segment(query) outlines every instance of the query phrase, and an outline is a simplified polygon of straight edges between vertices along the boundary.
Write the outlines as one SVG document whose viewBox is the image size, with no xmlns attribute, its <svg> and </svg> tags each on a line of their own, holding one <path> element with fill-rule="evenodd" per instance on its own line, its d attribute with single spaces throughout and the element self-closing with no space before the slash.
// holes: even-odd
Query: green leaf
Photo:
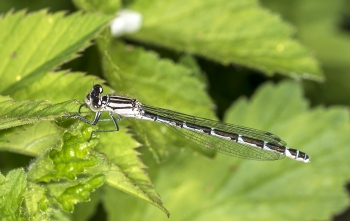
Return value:
<svg viewBox="0 0 350 221">
<path fill-rule="evenodd" d="M 310 109 L 302 97 L 301 88 L 297 83 L 285 82 L 278 85 L 266 84 L 256 93 L 250 101 L 242 99 L 234 104 L 226 114 L 226 122 L 239 124 L 269 131 L 278 135 L 290 144 L 289 147 L 297 148 L 311 155 L 311 163 L 305 164 L 288 159 L 270 162 L 252 161 L 238 159 L 219 154 L 215 160 L 192 156 L 185 152 L 169 159 L 167 163 L 157 168 L 150 168 L 156 188 L 161 192 L 164 201 L 171 212 L 173 220 L 302 220 L 329 220 L 332 216 L 344 210 L 349 204 L 348 195 L 344 187 L 350 176 L 348 157 L 350 153 L 348 146 L 350 129 L 348 112 L 344 107 L 320 108 Z M 164 220 L 164 216 L 156 210 L 122 194 L 109 191 L 107 197 L 113 205 L 123 204 L 128 210 L 108 210 L 111 217 L 115 220 Z"/>
<path fill-rule="evenodd" d="M 139 153 L 133 149 L 140 145 L 135 142 L 127 131 L 126 127 L 123 126 L 123 123 L 119 123 L 120 129 L 117 133 L 104 133 L 100 135 L 100 142 L 97 148 L 97 151 L 104 153 L 108 159 L 104 161 L 104 163 L 99 165 L 99 168 L 94 168 L 93 171 L 100 170 L 105 174 L 107 183 L 112 186 L 129 194 L 147 201 L 159 208 L 169 216 L 169 213 L 163 205 L 158 193 L 154 189 L 153 185 L 147 174 L 144 170 L 147 167 L 142 163 L 138 157 Z M 106 129 L 109 127 L 102 127 L 102 129 Z"/>
<path fill-rule="evenodd" d="M 55 208 L 55 209 L 49 206 L 53 206 L 51 205 L 50 198 L 47 194 L 47 190 L 45 185 L 33 183 L 34 182 L 28 182 L 27 191 L 25 195 L 25 199 L 26 213 L 28 219 L 29 217 L 29 220 L 47 220 L 51 219 L 56 220 L 65 220 L 63 219 L 54 219 L 54 217 L 60 216 L 64 217 L 64 216 L 60 210 Z"/>
<path fill-rule="evenodd" d="M 32 164 L 28 173 L 29 180 L 33 182 L 43 182 L 48 183 L 46 187 L 49 194 L 42 198 L 39 197 L 40 201 L 47 199 L 54 198 L 63 210 L 69 212 L 73 212 L 73 204 L 77 202 L 84 202 L 88 200 L 89 193 L 99 186 L 103 184 L 105 180 L 111 185 L 121 190 L 150 202 L 158 207 L 168 214 L 168 211 L 163 207 L 158 195 L 154 190 L 148 177 L 143 170 L 144 166 L 138 158 L 138 153 L 133 150 L 137 145 L 126 132 L 126 130 L 122 131 L 117 134 L 105 133 L 101 135 L 102 139 L 97 151 L 91 150 L 97 144 L 97 140 L 94 136 L 88 143 L 92 129 L 90 126 L 84 123 L 78 123 L 77 125 L 73 125 L 70 130 L 64 132 L 62 140 L 56 147 L 49 150 Z M 79 178 L 79 173 L 92 176 L 88 178 Z M 31 208 L 31 211 L 36 211 L 38 208 Z M 60 181 L 58 184 L 51 181 Z M 115 139 L 118 142 L 110 142 Z M 70 180 L 65 182 L 59 180 Z M 40 190 L 35 191 L 40 193 Z"/>
<path fill-rule="evenodd" d="M 63 63 L 77 57 L 77 51 L 81 50 L 89 46 L 91 39 L 95 37 L 112 17 L 100 14 L 89 14 L 75 13 L 67 16 L 63 13 L 48 14 L 46 10 L 25 15 L 24 11 L 14 13 L 10 12 L 5 15 L 1 20 L 0 25 L 0 29 L 5 31 L 1 32 L 0 37 L 0 57 L 2 58 L 0 62 L 0 75 L 3 86 L 1 90 L 1 94 L 11 94 L 20 89 L 24 88 L 38 80 L 46 73 L 53 70 Z"/>
<path fill-rule="evenodd" d="M 169 60 L 158 58 L 153 52 L 147 52 L 141 48 L 125 45 L 121 42 L 113 41 L 108 43 L 104 42 L 100 44 L 100 49 L 106 53 L 104 63 L 105 75 L 112 87 L 125 94 L 130 97 L 137 98 L 140 102 L 159 107 L 175 110 L 186 113 L 216 119 L 211 109 L 213 105 L 204 90 L 206 85 L 197 76 L 192 74 L 193 70 L 187 67 L 175 64 Z M 169 131 L 165 125 L 148 122 L 143 122 L 131 121 L 135 134 L 135 138 L 151 150 L 158 161 L 162 161 L 169 153 L 174 146 L 179 151 L 179 147 L 189 147 L 194 150 L 212 157 L 214 152 L 205 148 L 199 147 L 178 137 L 175 133 Z M 115 63 L 121 69 L 116 69 L 114 65 Z"/>
<path fill-rule="evenodd" d="M 54 184 L 48 185 L 49 190 L 52 195 L 57 199 L 57 201 L 61 206 L 64 211 L 69 212 L 73 212 L 74 208 L 74 204 L 78 202 L 88 202 L 90 199 L 89 194 L 104 183 L 105 179 L 104 175 L 100 174 L 90 177 L 92 178 L 81 179 L 71 182 L 67 185 L 63 187 L 62 184 Z"/>
<path fill-rule="evenodd" d="M 70 112 L 76 113 L 79 107 L 79 101 L 75 100 L 66 101 L 61 103 L 55 104 L 50 104 L 46 101 L 20 101 L 9 100 L 0 102 L 0 129 L 4 129 L 37 122 L 45 120 L 54 120 L 61 117 L 71 117 Z"/>
<path fill-rule="evenodd" d="M 43 217 L 58 213 L 51 209 L 54 205 L 58 204 L 63 211 L 72 212 L 76 203 L 81 202 L 85 202 L 89 200 L 89 194 L 102 185 L 105 181 L 105 176 L 96 170 L 88 174 L 86 171 L 90 168 L 98 165 L 102 158 L 101 154 L 95 153 L 91 149 L 97 145 L 97 138 L 93 137 L 90 139 L 92 128 L 86 124 L 81 122 L 73 125 L 69 130 L 64 132 L 62 139 L 55 148 L 50 148 L 34 162 L 30 165 L 28 173 L 28 179 L 30 182 L 31 191 L 26 195 L 28 215 L 34 217 Z M 36 185 L 40 181 L 40 186 Z"/>
<path fill-rule="evenodd" d="M 11 97 L 7 96 L 1 96 L 0 94 L 0 102 L 12 100 Z"/>
<path fill-rule="evenodd" d="M 99 163 L 99 156 L 90 156 L 90 149 L 96 146 L 98 141 L 97 138 L 90 138 L 93 129 L 87 124 L 80 122 L 76 125 L 74 125 L 68 130 L 63 133 L 62 140 L 58 143 L 57 147 L 49 150 L 32 164 L 28 174 L 28 179 L 37 182 L 48 182 L 51 180 L 57 181 L 55 180 L 65 179 L 72 180 L 76 179 L 76 175 L 84 172 L 87 168 L 95 166 Z"/>
<path fill-rule="evenodd" d="M 262 71 L 268 75 L 278 72 L 298 79 L 302 78 L 316 80 L 323 80 L 323 75 L 317 62 L 311 55 L 310 51 L 291 38 L 293 31 L 292 27 L 281 21 L 279 17 L 270 13 L 259 6 L 256 0 L 248 0 L 232 1 L 228 0 L 194 1 L 184 1 L 140 0 L 134 2 L 130 9 L 138 11 L 143 15 L 143 21 L 142 28 L 139 32 L 128 37 L 136 40 L 167 47 L 179 51 L 196 54 L 226 64 L 235 63 Z"/>
<path fill-rule="evenodd" d="M 0 137 L 2 142 L 0 142 L 0 150 L 6 150 L 27 155 L 37 156 L 44 151 L 49 147 L 54 145 L 61 136 L 63 132 L 62 129 L 50 122 L 43 121 L 32 125 L 27 125 L 23 127 L 13 128 L 0 131 Z"/>
<path fill-rule="evenodd" d="M 187 54 L 186 55 L 182 55 L 179 59 L 178 63 L 183 66 L 187 67 L 190 71 L 191 69 L 191 74 L 199 80 L 206 85 L 208 85 L 208 81 L 205 74 L 203 72 L 197 63 L 196 59 L 192 56 Z"/>
<path fill-rule="evenodd" d="M 280 13 L 291 22 L 297 26 L 298 30 L 298 38 L 302 40 L 308 47 L 312 49 L 319 59 L 325 72 L 325 78 L 328 80 L 321 84 L 314 82 L 304 82 L 307 86 L 307 95 L 314 103 L 341 104 L 349 105 L 350 88 L 347 86 L 350 79 L 349 71 L 350 67 L 349 56 L 350 58 L 350 40 L 347 28 L 343 27 L 346 22 L 346 11 L 349 7 L 349 2 L 341 0 L 316 2 L 312 1 L 294 1 L 292 5 L 288 1 L 267 1 L 265 0 L 267 6 Z"/>
<path fill-rule="evenodd" d="M 142 219 L 141 217 L 144 211 L 144 208 L 146 208 L 150 205 L 148 205 L 142 201 L 138 200 L 135 199 L 137 198 L 133 198 L 126 194 L 116 190 L 116 189 L 107 186 L 102 189 L 104 189 L 104 193 L 102 196 L 104 208 L 106 211 L 110 220 L 135 220 Z M 127 208 L 128 211 L 122 212 L 121 209 L 116 209 L 115 205 L 121 205 L 120 202 L 123 202 L 123 208 Z M 165 220 L 164 214 L 152 207 L 152 208 L 158 212 L 161 217 Z M 135 207 L 138 208 L 138 209 L 137 213 L 131 211 L 137 211 L 130 207 L 132 204 L 134 208 Z M 172 219 L 173 215 L 171 215 Z M 119 198 L 114 198 L 117 197 Z"/>
<path fill-rule="evenodd" d="M 28 184 L 28 190 L 25 195 L 25 199 L 27 212 L 28 217 L 30 217 L 38 219 L 39 217 L 43 219 L 46 218 L 47 220 L 50 216 L 50 215 L 46 213 L 47 208 L 48 204 L 48 200 L 46 196 L 45 195 L 45 191 L 46 191 L 44 187 L 34 183 L 30 182 Z"/>
<path fill-rule="evenodd" d="M 97 211 L 98 207 L 99 202 L 100 204 L 100 199 L 103 193 L 103 192 L 100 190 L 104 188 L 100 188 L 91 194 L 91 201 L 81 204 L 77 204 L 75 208 L 74 213 L 70 214 L 71 220 L 78 221 L 85 221 L 91 219 Z"/>
<path fill-rule="evenodd" d="M 22 90 L 18 90 L 11 95 L 11 97 L 17 100 L 29 100 L 27 99 L 49 100 L 54 103 L 58 102 L 62 102 L 67 100 L 74 99 L 84 100 L 88 92 L 90 91 L 93 84 L 103 84 L 104 81 L 94 76 L 88 76 L 78 72 L 73 72 L 69 73 L 66 71 L 59 71 L 61 72 L 49 73 L 45 74 L 42 78 Z M 111 89 L 107 86 L 103 86 L 106 93 L 111 93 Z M 77 112 L 78 108 L 74 111 Z"/>
<path fill-rule="evenodd" d="M 1 197 L 0 204 L 0 216 L 2 220 L 9 220 L 7 221 L 14 220 L 12 221 L 26 220 L 22 217 L 21 210 L 21 205 L 23 200 L 23 196 L 26 191 L 26 177 L 23 169 L 17 169 L 10 171 L 6 177 L 0 174 L 0 199 Z"/>
<path fill-rule="evenodd" d="M 86 11 L 91 12 L 103 12 L 107 14 L 114 14 L 118 11 L 117 10 L 121 8 L 121 2 L 118 0 L 107 0 L 109 1 L 103 0 L 73 0 L 74 4 L 78 7 Z"/>
</svg>

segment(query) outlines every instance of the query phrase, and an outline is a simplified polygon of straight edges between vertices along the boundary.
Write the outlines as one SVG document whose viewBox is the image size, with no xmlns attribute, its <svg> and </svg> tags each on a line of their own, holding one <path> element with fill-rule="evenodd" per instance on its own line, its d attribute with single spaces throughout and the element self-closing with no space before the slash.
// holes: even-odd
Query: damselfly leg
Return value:
<svg viewBox="0 0 350 221">
<path fill-rule="evenodd" d="M 93 130 L 90 136 L 89 141 L 91 140 L 93 133 L 100 132 L 115 132 L 119 131 L 119 127 L 117 121 L 112 112 L 109 112 L 110 118 L 111 119 L 101 119 L 102 111 L 97 111 L 93 120 L 94 121 L 90 121 L 86 118 L 80 115 L 76 115 L 77 118 L 82 121 L 86 123 L 94 126 L 99 122 L 108 121 L 112 120 L 113 124 L 114 122 L 115 129 L 105 130 Z M 81 114 L 81 108 L 84 106 L 89 107 L 85 104 L 82 104 L 79 108 L 79 114 Z M 122 119 L 121 118 L 118 114 L 118 120 Z"/>
</svg>

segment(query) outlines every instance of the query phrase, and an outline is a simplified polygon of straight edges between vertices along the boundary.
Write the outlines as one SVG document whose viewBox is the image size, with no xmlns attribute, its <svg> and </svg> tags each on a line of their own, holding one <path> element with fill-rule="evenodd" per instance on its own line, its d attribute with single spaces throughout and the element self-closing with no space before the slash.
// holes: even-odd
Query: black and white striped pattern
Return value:
<svg viewBox="0 0 350 221">
<path fill-rule="evenodd" d="M 224 124 L 219 122 L 187 115 L 181 113 L 163 109 L 151 107 L 147 105 L 143 105 L 144 112 L 143 113 L 141 119 L 154 121 L 170 125 L 172 127 L 180 128 L 176 131 L 194 142 L 195 142 L 222 153 L 247 159 L 262 160 L 275 160 L 283 158 L 285 156 L 294 160 L 305 162 L 305 163 L 310 162 L 310 157 L 306 154 L 298 150 L 285 147 L 285 142 L 275 135 L 267 132 L 230 124 Z M 211 139 L 207 136 L 211 136 L 218 139 Z M 196 133 L 204 134 L 203 135 L 195 136 Z M 186 130 L 194 132 L 194 133 L 185 132 Z M 194 135 L 197 139 L 193 139 Z M 241 134 L 238 133 L 239 130 Z"/>
<path fill-rule="evenodd" d="M 184 137 L 196 143 L 221 153 L 246 159 L 261 160 L 276 160 L 281 159 L 285 156 L 294 160 L 309 163 L 311 158 L 305 153 L 295 149 L 287 148 L 286 143 L 277 136 L 271 133 L 241 126 L 223 123 L 207 119 L 192 116 L 169 110 L 154 107 L 142 104 L 137 100 L 125 97 L 106 95 L 101 97 L 102 89 L 101 85 L 95 85 L 90 93 L 86 96 L 86 103 L 93 111 L 97 112 L 95 118 L 94 122 L 97 123 L 102 111 L 106 111 L 119 116 L 129 117 L 158 122 L 166 125 L 172 130 L 178 133 Z"/>
</svg>

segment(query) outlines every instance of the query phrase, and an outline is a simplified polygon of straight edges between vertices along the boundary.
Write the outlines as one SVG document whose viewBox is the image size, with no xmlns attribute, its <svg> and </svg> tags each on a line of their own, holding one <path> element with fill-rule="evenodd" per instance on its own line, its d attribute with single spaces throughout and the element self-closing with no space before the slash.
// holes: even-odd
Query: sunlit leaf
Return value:
<svg viewBox="0 0 350 221">
<path fill-rule="evenodd" d="M 0 215 L 1 219 L 6 220 L 25 220 L 21 213 L 21 207 L 23 199 L 23 196 L 26 190 L 26 177 L 23 169 L 16 169 L 9 172 L 6 177 L 0 174 Z"/>
<path fill-rule="evenodd" d="M 290 38 L 293 33 L 292 27 L 283 22 L 278 16 L 272 14 L 258 5 L 257 0 L 240 0 L 232 1 L 228 0 L 194 1 L 184 1 L 140 0 L 133 3 L 130 8 L 141 13 L 143 17 L 142 29 L 135 34 L 129 36 L 129 38 L 177 50 L 195 54 L 226 64 L 235 63 L 259 70 L 269 75 L 276 73 L 281 73 L 292 77 L 319 80 L 323 80 L 323 75 L 317 62 L 311 55 L 310 51 L 296 41 Z"/>
<path fill-rule="evenodd" d="M 77 57 L 77 51 L 84 49 L 90 45 L 90 40 L 95 37 L 112 17 L 101 14 L 88 14 L 76 13 L 69 15 L 62 13 L 49 14 L 45 9 L 38 12 L 27 14 L 23 11 L 14 13 L 12 12 L 7 13 L 0 21 L 0 29 L 5 31 L 1 32 L 0 37 L 0 62 L 1 94 L 8 95 L 13 93 L 18 90 L 26 87 L 39 79 L 46 73 L 53 70 L 63 63 Z"/>
<path fill-rule="evenodd" d="M 12 98 L 18 100 L 26 100 L 30 99 L 32 100 L 36 99 L 41 100 L 49 100 L 54 103 L 74 99 L 85 100 L 86 94 L 90 91 L 93 84 L 103 84 L 104 81 L 94 76 L 89 76 L 82 73 L 71 72 L 63 71 L 58 72 L 45 74 L 42 78 L 29 86 L 15 92 L 11 96 Z M 103 86 L 106 93 L 110 93 L 111 89 L 107 86 Z M 78 109 L 74 110 L 78 112 Z"/>
<path fill-rule="evenodd" d="M 43 152 L 49 147 L 54 145 L 59 139 L 63 133 L 62 129 L 61 129 L 52 123 L 47 121 L 43 121 L 36 124 L 17 128 L 12 128 L 5 130 L 0 130 L 0 142 L 0 150 L 7 150 L 12 152 L 21 153 L 27 155 L 36 156 Z"/>
<path fill-rule="evenodd" d="M 145 170 L 146 166 L 141 161 L 138 156 L 139 154 L 135 148 L 140 145 L 133 140 L 125 127 L 121 127 L 119 131 L 115 133 L 104 133 L 100 135 L 100 143 L 98 146 L 97 150 L 105 154 L 108 159 L 108 164 L 100 165 L 99 169 L 102 170 L 106 177 L 106 182 L 110 185 L 129 194 L 147 201 L 151 203 L 169 215 L 168 210 L 164 207 L 159 195 L 155 190 L 153 185 Z M 107 129 L 107 126 L 101 128 Z"/>
<path fill-rule="evenodd" d="M 22 125 L 29 124 L 46 120 L 54 120 L 61 117 L 71 117 L 70 113 L 76 113 L 79 107 L 80 102 L 76 100 L 71 100 L 63 102 L 56 104 L 50 104 L 46 101 L 20 101 L 9 100 L 0 102 L 0 129 L 4 129 L 18 126 Z"/>
<path fill-rule="evenodd" d="M 35 161 L 30 165 L 28 173 L 28 178 L 31 188 L 26 197 L 27 201 L 28 215 L 34 217 L 45 217 L 45 214 L 54 214 L 52 207 L 57 203 L 63 211 L 69 212 L 73 212 L 75 203 L 89 201 L 90 193 L 102 185 L 105 181 L 105 176 L 101 173 L 97 172 L 88 174 L 86 172 L 87 169 L 98 165 L 101 157 L 97 154 L 92 154 L 92 148 L 95 147 L 98 141 L 95 137 L 90 138 L 92 128 L 88 125 L 83 123 L 79 123 L 74 125 L 69 129 L 63 133 L 62 140 L 54 147 L 50 148 Z M 40 187 L 36 184 L 40 182 Z"/>
<path fill-rule="evenodd" d="M 48 182 L 52 180 L 56 181 L 62 179 L 74 180 L 78 174 L 85 172 L 87 168 L 95 166 L 98 164 L 99 160 L 98 156 L 90 156 L 90 150 L 97 145 L 98 139 L 93 137 L 90 139 L 92 128 L 87 124 L 80 122 L 76 125 L 73 125 L 70 130 L 63 132 L 62 141 L 58 143 L 56 147 L 49 149 L 30 166 L 31 168 L 28 173 L 28 177 L 31 181 L 40 182 Z"/>
</svg>

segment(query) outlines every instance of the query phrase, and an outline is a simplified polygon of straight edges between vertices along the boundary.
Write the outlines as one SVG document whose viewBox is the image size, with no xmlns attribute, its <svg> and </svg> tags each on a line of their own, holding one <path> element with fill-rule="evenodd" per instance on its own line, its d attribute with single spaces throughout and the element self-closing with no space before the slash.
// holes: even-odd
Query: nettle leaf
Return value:
<svg viewBox="0 0 350 221">
<path fill-rule="evenodd" d="M 104 133 L 100 135 L 100 142 L 96 150 L 105 154 L 108 160 L 107 160 L 100 164 L 99 169 L 105 174 L 107 183 L 111 186 L 129 194 L 147 201 L 159 208 L 169 216 L 168 210 L 164 207 L 159 195 L 154 189 L 153 185 L 147 174 L 144 170 L 146 167 L 138 157 L 139 153 L 133 149 L 139 146 L 139 144 L 133 140 L 126 127 L 120 122 L 120 130 L 115 133 Z M 108 129 L 108 125 L 104 126 L 100 122 L 99 126 L 103 129 Z M 104 205 L 108 207 L 109 202 L 104 200 Z M 95 168 L 94 170 L 99 170 Z"/>
<path fill-rule="evenodd" d="M 27 189 L 24 200 L 25 200 L 25 204 L 26 214 L 27 220 L 56 220 L 69 221 L 67 214 L 54 205 L 53 207 L 52 197 L 48 193 L 48 189 L 46 185 L 42 185 L 42 183 L 38 183 L 28 182 Z M 65 187 L 62 183 L 61 188 Z"/>
<path fill-rule="evenodd" d="M 26 176 L 23 169 L 16 169 L 9 172 L 5 178 L 1 173 L 0 176 L 0 216 L 2 220 L 25 220 L 21 213 L 21 207 L 23 199 L 23 195 L 25 194 L 26 190 Z"/>
<path fill-rule="evenodd" d="M 90 193 L 103 184 L 105 180 L 105 176 L 101 174 L 84 179 L 80 179 L 76 181 L 71 182 L 67 185 L 57 184 L 49 184 L 48 187 L 50 193 L 57 201 L 65 212 L 73 212 L 74 208 L 74 204 L 81 202 L 88 202 L 90 199 Z"/>
<path fill-rule="evenodd" d="M 61 140 L 56 148 L 51 148 L 34 163 L 29 167 L 31 168 L 28 173 L 28 177 L 31 181 L 40 182 L 48 182 L 52 180 L 55 181 L 62 179 L 75 180 L 77 174 L 82 173 L 88 168 L 97 165 L 99 161 L 97 156 L 90 156 L 90 149 L 96 146 L 98 142 L 98 139 L 93 137 L 89 140 L 93 129 L 87 124 L 80 122 L 76 125 L 72 125 L 71 129 L 64 132 Z"/>
<path fill-rule="evenodd" d="M 24 197 L 26 204 L 25 202 L 27 217 L 32 217 L 32 220 L 46 220 L 50 219 L 50 218 L 54 212 L 54 210 L 51 210 L 49 206 L 50 204 L 45 187 L 35 183 L 31 182 L 29 182 L 27 186 L 27 191 Z"/>
<path fill-rule="evenodd" d="M 72 204 L 89 201 L 89 193 L 106 181 L 110 185 L 118 189 L 150 202 L 158 207 L 168 214 L 169 213 L 163 206 L 158 194 L 154 190 L 150 180 L 143 170 L 145 167 L 137 157 L 138 153 L 134 149 L 138 144 L 126 133 L 126 129 L 120 131 L 116 137 L 111 133 L 105 133 L 101 134 L 101 141 L 96 150 L 91 149 L 97 145 L 97 139 L 93 134 L 92 140 L 88 141 L 92 132 L 92 128 L 88 125 L 84 123 L 79 123 L 63 134 L 62 140 L 55 148 L 51 148 L 31 165 L 28 173 L 28 177 L 31 182 L 46 182 L 46 196 L 39 199 L 45 202 L 53 197 L 63 210 L 67 212 L 72 212 L 74 208 Z M 92 176 L 87 178 L 80 177 L 82 174 Z M 30 211 L 37 211 L 37 207 L 32 207 Z M 41 192 L 37 189 L 36 193 Z M 56 184 L 54 181 L 60 181 Z"/>
<path fill-rule="evenodd" d="M 94 137 L 90 138 L 92 128 L 88 125 L 82 122 L 73 125 L 69 130 L 64 132 L 61 142 L 57 144 L 57 147 L 48 150 L 34 162 L 29 166 L 28 177 L 31 187 L 31 191 L 26 195 L 26 199 L 31 199 L 26 203 L 33 203 L 28 206 L 29 215 L 38 216 L 45 215 L 40 211 L 53 213 L 52 208 L 53 204 L 58 204 L 63 211 L 72 212 L 76 203 L 81 202 L 85 202 L 89 200 L 89 194 L 102 185 L 105 181 L 105 176 L 97 170 L 95 172 L 88 174 L 87 169 L 97 166 L 101 160 L 101 155 L 92 152 L 92 148 L 96 146 L 98 139 Z M 40 186 L 35 184 L 40 182 Z"/>
<path fill-rule="evenodd" d="M 1 20 L 0 25 L 0 30 L 7 30 L 0 33 L 0 57 L 2 58 L 0 62 L 1 94 L 11 94 L 30 85 L 39 79 L 46 73 L 53 70 L 63 63 L 77 57 L 77 51 L 81 50 L 89 46 L 91 39 L 96 36 L 112 17 L 101 14 L 83 14 L 80 12 L 68 15 L 62 12 L 53 14 L 50 14 L 45 10 L 33 13 L 27 14 L 23 11 L 14 13 L 12 12 L 7 13 Z"/>
<path fill-rule="evenodd" d="M 104 81 L 94 76 L 85 75 L 82 73 L 76 72 L 60 71 L 58 72 L 45 74 L 42 78 L 27 87 L 17 91 L 10 95 L 12 98 L 18 100 L 28 99 L 49 100 L 54 103 L 74 99 L 84 100 L 86 96 L 90 91 L 93 84 L 103 84 Z M 103 86 L 106 93 L 111 93 L 111 89 L 107 86 Z M 77 112 L 78 108 L 74 111 Z"/>
<path fill-rule="evenodd" d="M 45 120 L 49 120 L 51 121 L 61 117 L 71 117 L 70 112 L 76 113 L 79 107 L 80 102 L 76 100 L 71 100 L 63 102 L 56 104 L 50 104 L 46 101 L 20 101 L 9 100 L 0 102 L 0 129 L 5 129 L 22 125 L 29 124 Z"/>
<path fill-rule="evenodd" d="M 54 145 L 59 139 L 62 135 L 63 129 L 59 127 L 51 122 L 46 121 L 42 121 L 37 123 L 33 125 L 27 125 L 20 127 L 12 128 L 0 131 L 0 150 L 7 150 L 13 152 L 19 153 L 32 156 L 37 156 L 44 151 L 49 147 Z"/>
<path fill-rule="evenodd" d="M 350 67 L 349 56 L 350 58 L 350 40 L 347 29 L 345 25 L 350 12 L 345 13 L 341 19 L 339 16 L 345 8 L 349 8 L 349 2 L 337 1 L 324 1 L 320 2 L 306 1 L 297 1 L 291 6 L 288 0 L 276 1 L 268 1 L 264 0 L 264 5 L 270 6 L 273 10 L 278 11 L 287 19 L 298 27 L 298 38 L 302 40 L 304 44 L 313 49 L 321 63 L 327 80 L 322 84 L 317 84 L 310 82 L 306 82 L 307 97 L 313 101 L 313 103 L 341 104 L 349 105 L 350 88 L 347 86 L 350 79 L 349 71 Z M 288 7 L 284 6 L 288 3 Z"/>
<path fill-rule="evenodd" d="M 8 96 L 4 96 L 0 95 L 0 102 L 12 100 L 12 98 Z"/>
<path fill-rule="evenodd" d="M 302 98 L 301 87 L 296 83 L 284 82 L 278 85 L 266 84 L 255 94 L 251 100 L 240 99 L 226 112 L 225 121 L 265 130 L 275 133 L 289 143 L 289 147 L 297 148 L 311 155 L 311 163 L 305 164 L 288 159 L 269 162 L 243 160 L 220 154 L 215 160 L 194 156 L 184 152 L 170 158 L 167 163 L 155 169 L 149 168 L 152 179 L 171 213 L 174 220 L 329 220 L 335 214 L 345 209 L 349 202 L 345 186 L 350 174 L 348 157 L 350 153 L 348 146 L 350 139 L 349 115 L 346 109 L 337 107 L 309 109 L 306 101 Z M 115 205 L 123 204 L 128 210 L 115 210 L 113 214 L 108 214 L 116 220 L 124 220 L 127 216 L 129 220 L 164 220 L 164 216 L 152 207 L 148 207 L 133 199 L 117 192 L 110 191 L 107 197 Z"/>
<path fill-rule="evenodd" d="M 107 53 L 104 61 L 105 75 L 112 87 L 120 92 L 120 94 L 138 99 L 141 103 L 145 103 L 154 106 L 175 110 L 194 115 L 215 119 L 212 109 L 213 105 L 210 100 L 209 96 L 205 93 L 205 85 L 202 80 L 198 79 L 197 74 L 193 74 L 193 69 L 181 65 L 177 65 L 171 61 L 166 59 L 160 59 L 155 53 L 149 52 L 137 47 L 126 45 L 118 41 L 113 41 L 107 44 L 100 44 L 101 50 Z M 133 127 L 133 131 L 135 138 L 151 150 L 158 161 L 162 161 L 167 156 L 171 150 L 171 146 L 176 147 L 177 151 L 182 147 L 189 147 L 199 152 L 213 157 L 213 153 L 211 150 L 197 146 L 180 138 L 174 133 L 169 131 L 165 125 L 149 122 L 130 121 Z M 114 68 L 114 64 L 118 65 L 119 69 Z"/>
<path fill-rule="evenodd" d="M 291 38 L 294 29 L 285 23 L 277 16 L 272 14 L 260 7 L 256 0 L 248 0 L 232 1 L 228 0 L 194 1 L 185 1 L 139 0 L 130 5 L 130 9 L 138 11 L 142 14 L 143 20 L 142 29 L 135 34 L 128 36 L 128 38 L 163 46 L 180 51 L 196 54 L 226 64 L 235 63 L 259 70 L 269 75 L 278 72 L 296 78 L 323 80 L 323 75 L 317 62 L 311 55 L 310 51 Z"/>
</svg>

